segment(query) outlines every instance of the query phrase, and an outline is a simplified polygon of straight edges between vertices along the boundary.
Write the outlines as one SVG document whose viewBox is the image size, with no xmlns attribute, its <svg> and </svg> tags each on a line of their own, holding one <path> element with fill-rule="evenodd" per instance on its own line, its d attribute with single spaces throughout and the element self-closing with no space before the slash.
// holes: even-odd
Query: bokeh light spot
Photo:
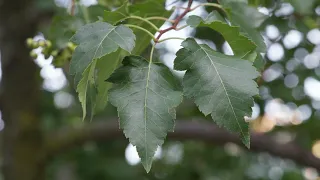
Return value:
<svg viewBox="0 0 320 180">
<path fill-rule="evenodd" d="M 284 54 L 284 50 L 281 44 L 277 43 L 273 43 L 275 44 L 270 45 L 269 50 L 268 48 L 267 56 L 270 60 L 275 62 L 279 61 L 283 58 Z"/>
</svg>

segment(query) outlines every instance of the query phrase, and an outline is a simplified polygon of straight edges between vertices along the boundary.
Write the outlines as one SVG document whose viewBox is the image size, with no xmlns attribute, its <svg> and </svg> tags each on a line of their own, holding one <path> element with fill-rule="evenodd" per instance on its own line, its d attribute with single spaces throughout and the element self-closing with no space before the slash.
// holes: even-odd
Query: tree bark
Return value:
<svg viewBox="0 0 320 180">
<path fill-rule="evenodd" d="M 37 32 L 36 11 L 32 8 L 33 0 L 2 0 L 0 3 L 0 43 L 2 70 L 3 75 L 0 88 L 0 109 L 2 113 L 2 118 L 5 123 L 5 127 L 1 134 L 1 143 L 3 162 L 2 170 L 5 180 L 44 180 L 43 167 L 39 162 L 40 155 L 42 151 L 42 138 L 40 130 L 39 98 L 40 90 L 40 83 L 39 70 L 33 61 L 29 56 L 29 51 L 25 44 L 26 38 L 34 36 Z"/>
</svg>

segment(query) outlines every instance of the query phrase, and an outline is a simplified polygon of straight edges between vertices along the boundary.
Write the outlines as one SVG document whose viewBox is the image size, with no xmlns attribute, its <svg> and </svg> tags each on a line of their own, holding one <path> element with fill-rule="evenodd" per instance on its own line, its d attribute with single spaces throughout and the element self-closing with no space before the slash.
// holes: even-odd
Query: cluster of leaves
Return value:
<svg viewBox="0 0 320 180">
<path fill-rule="evenodd" d="M 248 6 L 246 2 L 232 0 L 224 1 L 221 5 L 210 3 L 203 4 L 203 6 L 210 6 L 219 7 L 220 11 L 211 12 L 207 17 L 191 16 L 187 19 L 187 25 L 193 27 L 205 27 L 210 28 L 220 33 L 229 44 L 234 52 L 234 56 L 228 56 L 214 50 L 207 45 L 198 43 L 194 38 L 188 38 L 183 41 L 174 61 L 174 69 L 186 72 L 181 84 L 172 73 L 169 68 L 161 64 L 153 62 L 153 53 L 155 45 L 160 41 L 156 40 L 152 47 L 149 60 L 139 55 L 149 46 L 151 41 L 156 39 L 153 35 L 170 15 L 172 11 L 165 10 L 164 1 L 150 0 L 145 2 L 133 4 L 125 3 L 119 8 L 114 11 L 104 11 L 104 18 L 96 22 L 87 24 L 80 28 L 70 40 L 77 45 L 71 59 L 70 68 L 70 74 L 74 76 L 74 82 L 83 110 L 83 119 L 89 114 L 91 118 L 96 113 L 103 110 L 108 101 L 117 108 L 120 119 L 120 126 L 131 143 L 136 146 L 143 165 L 148 172 L 151 168 L 152 160 L 157 147 L 163 145 L 167 132 L 174 131 L 175 108 L 182 102 L 183 96 L 193 99 L 201 112 L 205 115 L 211 115 L 216 124 L 240 135 L 244 144 L 249 148 L 250 144 L 249 128 L 244 118 L 251 115 L 251 108 L 253 104 L 253 97 L 258 94 L 257 84 L 254 80 L 259 76 L 258 70 L 263 66 L 260 55 L 266 48 L 263 39 L 256 29 L 266 18 L 254 8 Z M 255 21 L 248 21 L 249 18 L 255 18 Z"/>
</svg>

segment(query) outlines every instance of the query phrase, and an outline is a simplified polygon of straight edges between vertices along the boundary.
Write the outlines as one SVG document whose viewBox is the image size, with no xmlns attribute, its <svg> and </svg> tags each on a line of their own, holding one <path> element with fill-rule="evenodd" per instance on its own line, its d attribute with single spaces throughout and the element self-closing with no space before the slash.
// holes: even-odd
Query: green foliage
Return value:
<svg viewBox="0 0 320 180">
<path fill-rule="evenodd" d="M 244 35 L 251 39 L 257 46 L 257 51 L 260 52 L 265 52 L 266 50 L 266 46 L 262 37 L 258 31 L 256 30 L 267 17 L 258 11 L 258 10 L 243 3 L 231 2 L 230 3 L 226 2 L 227 3 L 224 3 L 226 8 L 230 8 L 231 10 L 227 12 L 231 22 L 232 26 L 233 25 L 239 26 L 243 34 Z"/>
<path fill-rule="evenodd" d="M 108 22 L 112 24 L 115 24 L 122 20 L 124 18 L 128 16 L 129 15 L 128 8 L 128 4 L 127 0 L 124 4 L 115 10 L 113 11 L 104 11 L 104 19 L 107 23 Z"/>
<path fill-rule="evenodd" d="M 215 8 L 206 8 L 209 15 L 205 17 L 195 16 L 189 16 L 186 20 L 187 26 L 192 27 L 197 33 L 181 43 L 182 47 L 176 54 L 173 70 L 186 71 L 182 79 L 182 88 L 177 77 L 163 64 L 153 62 L 151 57 L 149 61 L 145 57 L 153 54 L 154 46 L 160 57 L 164 54 L 159 44 L 165 39 L 159 39 L 156 35 L 166 33 L 160 28 L 165 22 L 173 24 L 170 30 L 179 30 L 182 25 L 180 16 L 186 8 L 176 8 L 176 14 L 169 19 L 173 12 L 165 9 L 165 0 L 147 0 L 125 1 L 99 0 L 99 6 L 80 7 L 74 16 L 56 16 L 53 21 L 52 28 L 47 34 L 48 39 L 54 39 L 50 53 L 43 51 L 54 56 L 60 67 L 72 57 L 70 64 L 70 73 L 74 79 L 75 88 L 78 93 L 83 112 L 83 118 L 90 117 L 104 110 L 108 102 L 117 108 L 120 119 L 120 126 L 131 143 L 136 146 L 143 165 L 146 171 L 150 171 L 153 157 L 158 146 L 162 146 L 167 133 L 174 130 L 175 109 L 185 96 L 188 102 L 195 102 L 197 113 L 188 113 L 197 116 L 202 113 L 206 116 L 210 114 L 214 122 L 220 126 L 232 132 L 239 134 L 244 145 L 250 147 L 249 125 L 244 118 L 251 116 L 254 96 L 258 94 L 257 84 L 255 80 L 259 75 L 258 71 L 262 71 L 265 67 L 265 60 L 262 55 L 266 50 L 266 45 L 259 29 L 264 29 L 266 25 L 275 24 L 283 31 L 291 31 L 293 17 L 285 18 L 274 17 L 274 11 L 280 6 L 279 2 L 260 0 L 231 0 L 213 1 L 198 6 L 209 6 Z M 286 0 L 294 6 L 298 15 L 305 15 L 312 14 L 312 8 L 316 5 L 314 0 L 303 1 L 295 0 Z M 216 51 L 204 44 L 199 44 L 195 41 L 198 31 L 204 39 L 210 39 L 216 46 Z M 233 51 L 234 56 L 228 56 L 221 53 L 221 46 L 226 40 Z M 261 13 L 253 6 L 267 6 L 270 10 L 270 17 Z M 300 23 L 298 27 L 315 27 L 316 21 L 312 22 L 308 19 Z M 37 48 L 40 44 L 28 39 L 27 44 L 32 48 Z M 274 91 L 275 97 L 286 91 Z M 34 57 L 38 56 L 32 50 L 30 56 Z M 290 52 L 290 58 L 295 57 L 294 53 Z M 291 97 L 291 93 L 285 93 L 287 97 Z M 282 62 L 278 62 L 284 67 L 287 65 Z M 278 38 L 271 41 L 278 42 Z M 152 52 L 148 51 L 152 45 Z M 84 8 L 88 11 L 79 11 Z M 174 40 L 182 37 L 173 37 Z M 187 107 L 191 109 L 188 103 Z"/>
<path fill-rule="evenodd" d="M 83 118 L 87 117 L 86 116 L 87 108 L 87 103 L 93 104 L 95 99 L 96 99 L 95 94 L 96 96 L 95 82 L 94 71 L 95 67 L 95 63 L 93 63 L 85 70 L 83 74 L 83 78 L 80 81 L 77 87 L 77 91 L 79 94 L 79 99 L 82 105 L 83 114 Z M 92 107 L 91 111 L 93 111 L 93 106 L 90 107 Z M 87 93 L 89 94 L 87 98 Z"/>
<path fill-rule="evenodd" d="M 193 27 L 208 27 L 220 33 L 230 45 L 235 55 L 242 58 L 243 57 L 247 54 L 255 50 L 256 49 L 256 45 L 250 40 L 246 37 L 240 33 L 240 28 L 236 26 L 230 26 L 225 22 L 223 22 L 219 20 L 215 20 L 216 15 L 212 13 L 210 13 L 206 18 L 205 20 L 202 20 L 202 18 L 197 16 L 190 16 L 186 23 Z"/>
<path fill-rule="evenodd" d="M 103 22 L 97 22 L 95 23 L 87 24 L 76 33 L 71 39 L 74 43 L 78 44 L 72 57 L 70 65 L 70 73 L 73 74 L 82 74 L 82 77 L 77 87 L 77 91 L 79 94 L 79 99 L 82 105 L 83 113 L 83 118 L 87 117 L 86 116 L 87 93 L 91 92 L 90 98 L 91 110 L 91 118 L 96 110 L 96 97 L 100 98 L 104 97 L 110 86 L 104 84 L 103 80 L 96 80 L 96 59 L 102 58 L 104 59 L 99 61 L 108 61 L 105 56 L 114 52 L 121 48 L 129 52 L 131 52 L 134 46 L 135 40 L 135 36 L 132 31 L 128 28 L 122 25 L 118 26 L 113 26 L 107 23 Z M 110 59 L 110 63 L 102 69 L 98 70 L 98 78 L 107 78 L 114 70 L 117 66 L 117 55 L 115 59 Z M 93 90 L 96 86 L 100 87 L 98 90 L 94 91 Z M 97 110 L 104 108 L 98 105 Z M 82 73 L 86 67 L 86 70 L 83 74 Z M 113 58 L 113 55 L 108 58 Z M 103 106 L 107 103 L 102 103 Z M 99 98 L 98 101 L 102 101 Z M 98 93 L 100 95 L 95 95 Z"/>
<path fill-rule="evenodd" d="M 162 17 L 167 18 L 171 15 L 172 11 L 167 11 L 163 6 L 165 0 L 160 0 L 156 1 L 154 0 L 150 0 L 142 3 L 138 3 L 133 5 L 128 5 L 128 2 L 126 2 L 120 7 L 114 11 L 104 11 L 104 21 L 114 24 L 121 23 L 119 22 L 124 21 L 130 24 L 134 24 L 145 29 L 154 34 L 156 30 L 151 28 L 150 25 L 143 21 L 135 19 L 131 19 L 129 15 L 138 15 L 143 18 L 154 17 Z M 148 36 L 142 31 L 138 29 L 133 29 L 133 31 L 140 43 L 137 43 L 133 51 L 134 54 L 141 54 L 146 48 L 149 44 L 152 39 Z M 163 24 L 163 20 L 154 20 L 153 23 L 158 28 Z"/>
<path fill-rule="evenodd" d="M 178 51 L 174 67 L 178 70 L 187 70 L 183 80 L 184 93 L 187 97 L 194 98 L 196 103 L 201 111 L 206 115 L 211 114 L 212 118 L 218 125 L 226 128 L 231 131 L 240 133 L 241 139 L 248 148 L 250 145 L 248 124 L 244 120 L 244 116 L 251 116 L 251 108 L 253 105 L 253 100 L 252 96 L 258 94 L 257 84 L 253 81 L 258 75 L 251 62 L 234 57 L 224 55 L 213 50 L 208 45 L 198 45 L 194 39 L 187 39 L 181 44 L 184 48 Z"/>
<path fill-rule="evenodd" d="M 55 16 L 52 21 L 51 27 L 48 31 L 47 34 L 47 38 L 50 39 L 57 48 L 64 48 L 69 41 L 72 36 L 78 29 L 82 27 L 85 23 L 81 18 L 74 16 Z"/>
<path fill-rule="evenodd" d="M 116 51 L 119 47 L 131 53 L 135 43 L 135 36 L 132 31 L 128 28 L 122 25 L 118 26 L 114 26 L 104 22 L 97 22 L 95 23 L 87 24 L 77 31 L 77 32 L 71 39 L 71 41 L 78 45 L 73 55 L 70 66 L 70 74 L 82 73 L 87 66 L 95 59 L 99 58 Z"/>
<path fill-rule="evenodd" d="M 285 0 L 290 3 L 291 3 L 298 13 L 302 14 L 303 15 L 309 15 L 313 13 L 312 10 L 313 12 L 313 7 L 316 1 L 317 0 L 302 0 L 304 1 L 298 0 Z"/>
<path fill-rule="evenodd" d="M 162 145 L 168 131 L 174 131 L 174 126 L 175 112 L 174 108 L 178 106 L 182 100 L 182 93 L 178 90 L 180 90 L 178 82 L 166 66 L 159 64 L 153 64 L 150 59 L 149 64 L 144 58 L 137 56 L 127 56 L 123 61 L 123 66 L 115 71 L 115 72 L 107 81 L 117 84 L 114 88 L 110 90 L 110 103 L 117 107 L 120 120 L 120 126 L 124 131 L 125 135 L 134 146 L 137 146 L 137 150 L 144 166 L 147 172 L 150 172 L 153 157 L 157 147 Z"/>
<path fill-rule="evenodd" d="M 180 93 L 178 84 L 171 72 L 164 65 L 152 63 L 153 50 L 152 48 L 150 63 L 140 56 L 126 56 L 120 69 L 115 70 L 120 64 L 122 57 L 131 52 L 136 55 L 140 55 L 149 46 L 149 42 L 153 39 L 150 35 L 156 33 L 163 22 L 172 12 L 166 10 L 163 6 L 164 1 L 151 0 L 132 5 L 126 2 L 115 11 L 104 11 L 104 22 L 97 22 L 88 24 L 79 29 L 71 39 L 72 42 L 78 45 L 74 51 L 70 65 L 70 74 L 75 75 L 75 82 L 83 111 L 83 118 L 85 118 L 88 110 L 92 120 L 93 115 L 104 109 L 108 101 L 108 90 L 115 84 L 109 92 L 109 100 L 111 104 L 117 107 L 120 120 L 120 126 L 131 143 L 136 146 L 140 157 L 146 170 L 150 170 L 153 157 L 157 147 L 162 145 L 168 131 L 174 131 L 175 108 L 182 102 L 182 93 Z M 210 13 L 205 19 L 197 16 L 190 16 L 186 23 L 192 27 L 208 27 L 220 33 L 231 46 L 235 54 L 234 57 L 221 54 L 204 45 L 199 45 L 192 39 L 185 40 L 182 44 L 183 48 L 178 51 L 175 66 L 175 70 L 188 70 L 183 80 L 183 86 L 184 95 L 194 99 L 200 110 L 206 115 L 210 114 L 217 124 L 239 134 L 244 144 L 248 147 L 250 143 L 248 126 L 243 117 L 251 115 L 252 97 L 258 93 L 254 79 L 259 75 L 250 62 L 245 60 L 254 61 L 257 56 L 256 47 L 260 53 L 265 46 L 261 36 L 255 29 L 264 17 L 259 14 L 242 2 L 229 1 L 224 4 L 229 8 L 231 20 L 236 25 L 228 25 L 226 20 L 217 12 Z M 249 11 L 255 14 L 255 23 L 242 22 L 249 14 L 242 11 Z M 242 8 L 233 6 L 238 3 Z M 110 82 L 103 82 L 106 78 Z M 134 28 L 132 32 L 128 27 Z M 134 42 L 137 38 L 136 46 Z"/>
<path fill-rule="evenodd" d="M 105 82 L 106 78 L 109 77 L 120 64 L 120 62 L 121 50 L 119 50 L 115 52 L 105 56 L 97 60 L 96 67 L 97 74 L 96 75 L 96 87 L 98 92 L 95 104 L 94 105 L 93 112 L 91 113 L 95 114 L 101 111 L 103 111 L 108 102 L 108 92 L 112 85 L 111 83 Z"/>
<path fill-rule="evenodd" d="M 129 7 L 129 9 L 132 14 L 136 14 L 136 13 L 140 16 L 144 18 L 153 17 L 160 17 L 169 18 L 172 13 L 172 11 L 167 11 L 164 6 L 165 0 L 148 0 L 150 1 L 146 1 L 143 3 L 138 3 L 133 5 Z M 133 51 L 134 54 L 140 54 L 149 46 L 150 42 L 152 39 L 143 32 L 139 30 L 133 30 L 136 35 L 136 36 L 140 43 L 137 43 Z M 134 19 L 133 19 L 128 22 L 139 26 L 148 30 L 152 33 L 156 33 L 156 30 L 150 27 L 150 25 L 144 22 L 138 21 Z M 163 25 L 163 20 L 158 20 L 156 19 L 152 21 L 155 26 L 159 28 L 159 27 Z"/>
</svg>

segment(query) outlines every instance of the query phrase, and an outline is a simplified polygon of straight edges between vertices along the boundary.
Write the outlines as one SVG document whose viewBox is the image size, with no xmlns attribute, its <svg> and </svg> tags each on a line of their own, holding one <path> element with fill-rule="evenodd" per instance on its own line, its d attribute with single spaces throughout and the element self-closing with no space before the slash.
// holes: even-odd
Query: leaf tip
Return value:
<svg viewBox="0 0 320 180">
<path fill-rule="evenodd" d="M 152 165 L 152 160 L 148 160 L 144 163 L 142 163 L 144 168 L 148 174 L 150 172 Z"/>
<path fill-rule="evenodd" d="M 250 149 L 250 135 L 249 134 L 245 136 L 243 136 L 242 135 L 241 140 L 243 144 L 244 144 L 246 148 Z"/>
<path fill-rule="evenodd" d="M 250 149 L 250 143 L 246 144 L 245 143 L 245 147 L 247 147 L 247 149 Z"/>
</svg>

